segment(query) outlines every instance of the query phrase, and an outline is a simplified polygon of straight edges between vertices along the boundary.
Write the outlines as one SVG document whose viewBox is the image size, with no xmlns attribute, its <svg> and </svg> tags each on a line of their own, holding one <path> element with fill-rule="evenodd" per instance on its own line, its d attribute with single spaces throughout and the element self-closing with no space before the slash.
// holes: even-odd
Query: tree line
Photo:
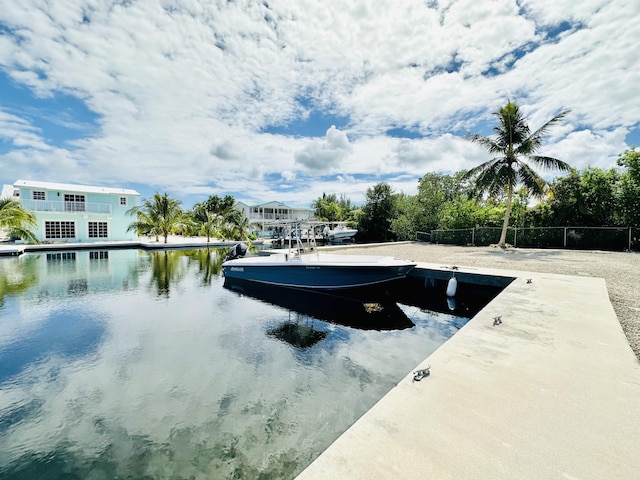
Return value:
<svg viewBox="0 0 640 480">
<path fill-rule="evenodd" d="M 234 208 L 235 200 L 233 196 L 229 195 L 222 197 L 211 195 L 206 201 L 195 204 L 190 210 L 183 211 L 181 207 L 181 201 L 171 197 L 166 193 L 162 195 L 156 192 L 151 198 L 142 200 L 141 205 L 131 208 L 127 213 L 137 218 L 129 224 L 127 232 L 134 230 L 140 235 L 155 236 L 156 241 L 162 236 L 165 244 L 170 234 L 177 234 L 185 236 L 205 236 L 208 242 L 213 238 L 239 240 L 249 240 L 253 237 L 249 234 L 249 222 L 245 215 Z"/>
<path fill-rule="evenodd" d="M 359 239 L 363 241 L 415 240 L 417 232 L 431 232 L 438 229 L 460 229 L 478 227 L 502 227 L 507 209 L 507 191 L 478 196 L 477 185 L 468 179 L 468 171 L 463 170 L 452 174 L 428 173 L 419 179 L 417 195 L 409 195 L 394 192 L 388 183 L 380 183 L 367 190 L 365 205 L 360 210 L 357 222 Z M 580 170 L 570 168 L 566 176 L 556 178 L 549 182 L 541 196 L 537 198 L 524 188 L 515 189 L 511 205 L 511 214 L 507 226 L 520 228 L 569 226 L 574 227 L 640 227 L 640 152 L 633 147 L 621 153 L 617 161 L 618 168 L 605 169 L 590 167 Z"/>
</svg>

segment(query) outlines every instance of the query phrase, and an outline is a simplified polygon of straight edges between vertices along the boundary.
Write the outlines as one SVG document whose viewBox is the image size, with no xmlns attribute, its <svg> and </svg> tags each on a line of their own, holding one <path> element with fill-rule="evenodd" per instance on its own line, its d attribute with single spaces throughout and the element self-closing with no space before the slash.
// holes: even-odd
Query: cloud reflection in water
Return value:
<svg viewBox="0 0 640 480">
<path fill-rule="evenodd" d="M 0 359 L 16 358 L 0 364 L 0 378 L 4 379 L 0 393 L 0 477 L 5 478 L 40 478 L 46 470 L 48 478 L 186 478 L 200 476 L 211 478 L 292 478 L 417 364 L 458 329 L 442 316 L 438 319 L 412 307 L 410 315 L 415 327 L 403 330 L 362 330 L 312 319 L 325 336 L 304 350 L 267 334 L 292 320 L 289 310 L 223 289 L 223 277 L 208 274 L 204 283 L 201 274 L 209 271 L 182 251 L 169 252 L 174 258 L 167 262 L 182 273 L 176 276 L 162 274 L 162 279 L 171 278 L 171 289 L 148 289 L 159 269 L 148 264 L 154 258 L 138 252 L 112 251 L 105 267 L 97 270 L 97 278 L 89 275 L 83 295 L 50 283 L 69 281 L 64 275 L 84 273 L 82 252 L 78 252 L 76 266 L 56 279 L 46 275 L 46 258 L 42 258 L 42 271 L 36 286 L 14 299 L 16 303 L 0 311 L 0 331 L 8 332 L 0 343 Z M 4 329 L 2 324 L 49 310 L 49 316 L 34 329 Z M 32 293 L 48 284 L 49 291 L 66 292 L 42 298 Z"/>
</svg>

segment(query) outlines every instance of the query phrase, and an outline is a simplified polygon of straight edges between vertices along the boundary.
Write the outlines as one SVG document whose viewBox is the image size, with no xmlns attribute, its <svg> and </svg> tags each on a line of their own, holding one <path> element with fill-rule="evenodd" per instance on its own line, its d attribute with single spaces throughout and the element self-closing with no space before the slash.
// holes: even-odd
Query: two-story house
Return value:
<svg viewBox="0 0 640 480">
<path fill-rule="evenodd" d="M 19 201 L 24 208 L 36 216 L 37 226 L 33 231 L 42 242 L 81 242 L 137 240 L 137 231 L 127 231 L 128 225 L 136 219 L 125 212 L 137 205 L 138 192 L 128 189 L 54 183 L 25 180 L 17 180 L 13 185 L 13 198 Z"/>
<path fill-rule="evenodd" d="M 288 206 L 280 202 L 274 201 L 251 206 L 243 202 L 237 202 L 233 208 L 243 213 L 249 221 L 250 228 L 261 236 L 265 236 L 270 234 L 274 227 L 268 225 L 276 221 L 287 221 L 308 219 L 312 217 L 313 211 L 306 208 L 299 208 Z"/>
</svg>

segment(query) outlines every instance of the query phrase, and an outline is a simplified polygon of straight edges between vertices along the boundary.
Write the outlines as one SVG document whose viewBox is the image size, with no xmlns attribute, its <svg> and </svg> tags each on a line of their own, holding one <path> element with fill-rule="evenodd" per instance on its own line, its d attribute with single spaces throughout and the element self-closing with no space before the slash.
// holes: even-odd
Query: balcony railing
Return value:
<svg viewBox="0 0 640 480">
<path fill-rule="evenodd" d="M 111 204 L 105 203 L 84 202 L 62 201 L 32 200 L 23 200 L 22 204 L 25 209 L 38 212 L 56 212 L 67 213 L 71 212 L 88 213 L 100 213 L 111 214 L 112 212 Z"/>
<path fill-rule="evenodd" d="M 295 220 L 294 215 L 290 214 L 286 214 L 280 213 L 281 214 L 267 213 L 260 213 L 250 212 L 248 218 L 248 219 L 252 221 L 273 220 Z"/>
</svg>

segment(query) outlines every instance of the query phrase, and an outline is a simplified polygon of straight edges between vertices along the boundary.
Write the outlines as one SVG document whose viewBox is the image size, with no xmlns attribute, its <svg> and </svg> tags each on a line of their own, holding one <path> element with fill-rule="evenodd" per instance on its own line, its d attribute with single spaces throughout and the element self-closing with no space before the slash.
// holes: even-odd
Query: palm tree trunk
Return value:
<svg viewBox="0 0 640 480">
<path fill-rule="evenodd" d="M 508 192 L 507 196 L 505 216 L 502 230 L 500 238 L 498 245 L 500 247 L 505 247 L 506 243 L 506 237 L 511 211 L 512 205 L 513 189 L 513 185 L 510 184 L 508 188 Z"/>
</svg>

